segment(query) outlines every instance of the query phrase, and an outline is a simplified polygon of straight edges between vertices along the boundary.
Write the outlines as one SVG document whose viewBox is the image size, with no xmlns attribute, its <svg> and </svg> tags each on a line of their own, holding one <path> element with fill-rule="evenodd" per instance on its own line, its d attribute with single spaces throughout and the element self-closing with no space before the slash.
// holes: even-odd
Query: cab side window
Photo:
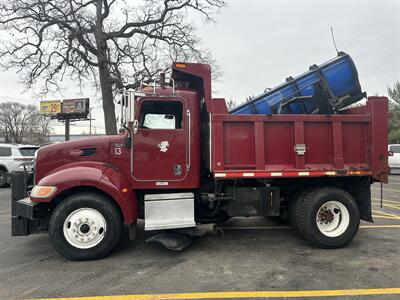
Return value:
<svg viewBox="0 0 400 300">
<path fill-rule="evenodd" d="M 400 155 L 400 145 L 396 146 L 398 145 L 393 145 L 395 146 L 390 146 L 390 151 L 392 151 L 392 152 L 397 154 L 398 152 Z"/>
<path fill-rule="evenodd" d="M 140 121 L 140 128 L 147 129 L 182 129 L 182 112 L 183 110 L 182 103 L 177 101 L 156 101 L 146 100 L 141 104 Z"/>
<path fill-rule="evenodd" d="M 11 156 L 12 152 L 11 154 L 11 148 L 7 147 L 0 147 L 0 157 L 7 157 Z"/>
</svg>

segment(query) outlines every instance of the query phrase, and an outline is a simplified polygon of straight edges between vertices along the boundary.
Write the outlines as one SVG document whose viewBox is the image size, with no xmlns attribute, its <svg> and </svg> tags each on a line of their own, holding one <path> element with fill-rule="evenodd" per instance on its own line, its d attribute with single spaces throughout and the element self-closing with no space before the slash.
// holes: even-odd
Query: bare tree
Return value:
<svg viewBox="0 0 400 300">
<path fill-rule="evenodd" d="M 32 144 L 39 145 L 41 145 L 49 142 L 49 138 L 52 131 L 52 129 L 50 125 L 50 118 L 44 116 L 39 114 L 36 112 L 32 119 L 31 127 L 29 135 L 27 138 L 27 141 Z"/>
<path fill-rule="evenodd" d="M 226 101 L 226 103 L 228 111 L 229 111 L 235 108 L 238 104 L 231 98 L 230 99 Z"/>
<path fill-rule="evenodd" d="M 400 105 L 400 81 L 398 81 L 394 83 L 393 87 L 388 87 L 388 94 L 391 100 L 392 100 L 398 105 Z"/>
<path fill-rule="evenodd" d="M 113 134 L 117 133 L 113 93 L 125 87 L 137 87 L 141 81 L 150 81 L 162 69 L 171 64 L 172 60 L 207 62 L 214 63 L 208 50 L 203 50 L 190 19 L 195 13 L 200 14 L 204 21 L 213 21 L 215 12 L 224 6 L 226 0 L 150 0 L 134 1 L 112 0 L 0 0 L 0 20 L 4 43 L 0 50 L 0 59 L 4 68 L 16 68 L 28 89 L 43 79 L 43 93 L 58 89 L 61 82 L 67 75 L 82 86 L 88 81 L 101 89 L 106 133 Z"/>
<path fill-rule="evenodd" d="M 237 101 L 233 100 L 232 98 L 227 101 L 226 102 L 227 107 L 229 111 L 232 110 L 237 107 L 244 104 L 245 103 L 251 102 L 255 97 L 253 96 L 247 96 L 245 100 L 241 100 Z"/>
<path fill-rule="evenodd" d="M 398 81 L 394 83 L 393 87 L 388 87 L 388 94 L 391 101 L 390 102 L 389 109 L 390 113 L 389 124 L 389 142 L 392 143 L 400 143 L 400 81 Z"/>
<path fill-rule="evenodd" d="M 0 103 L 0 132 L 4 135 L 11 141 L 18 143 L 22 143 L 41 144 L 47 142 L 51 129 L 49 123 L 51 121 L 44 116 L 40 115 L 36 107 L 32 105 L 25 105 L 18 103 L 9 102 L 5 103 Z"/>
</svg>

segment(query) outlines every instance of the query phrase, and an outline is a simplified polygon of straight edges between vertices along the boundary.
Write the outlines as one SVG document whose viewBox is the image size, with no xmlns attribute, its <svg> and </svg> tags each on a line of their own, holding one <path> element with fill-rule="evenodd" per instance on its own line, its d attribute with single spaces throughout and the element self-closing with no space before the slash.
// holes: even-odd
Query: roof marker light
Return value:
<svg viewBox="0 0 400 300">
<path fill-rule="evenodd" d="M 177 68 L 185 68 L 188 66 L 186 64 L 180 63 L 176 63 L 175 66 Z"/>
</svg>

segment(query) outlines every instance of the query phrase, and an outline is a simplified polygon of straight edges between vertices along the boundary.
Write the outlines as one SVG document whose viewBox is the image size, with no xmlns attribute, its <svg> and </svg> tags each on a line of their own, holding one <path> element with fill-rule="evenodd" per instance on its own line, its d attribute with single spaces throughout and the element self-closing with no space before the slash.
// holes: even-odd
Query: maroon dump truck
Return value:
<svg viewBox="0 0 400 300">
<path fill-rule="evenodd" d="M 204 64 L 176 63 L 172 66 L 171 84 L 144 88 L 137 92 L 125 92 L 121 113 L 126 121 L 121 135 L 100 137 L 45 146 L 36 153 L 34 187 L 27 195 L 22 173 L 13 173 L 12 206 L 12 235 L 18 236 L 47 231 L 54 248 L 62 255 L 71 260 L 97 259 L 107 255 L 120 240 L 123 224 L 128 225 L 130 238 L 134 239 L 138 219 L 144 219 L 144 229 L 150 231 L 174 231 L 193 236 L 207 232 L 207 224 L 216 224 L 237 216 L 262 216 L 288 219 L 302 237 L 313 245 L 323 248 L 339 248 L 350 242 L 358 230 L 360 219 L 372 222 L 370 185 L 375 182 L 388 182 L 387 119 L 388 100 L 383 97 L 369 97 L 365 105 L 347 109 L 331 114 L 301 114 L 237 115 L 229 114 L 224 99 L 212 98 L 210 67 Z"/>
</svg>

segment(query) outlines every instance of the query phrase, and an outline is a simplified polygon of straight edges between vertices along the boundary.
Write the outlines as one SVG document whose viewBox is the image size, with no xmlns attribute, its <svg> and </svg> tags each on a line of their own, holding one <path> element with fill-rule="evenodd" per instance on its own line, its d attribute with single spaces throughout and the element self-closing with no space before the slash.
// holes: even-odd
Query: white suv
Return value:
<svg viewBox="0 0 400 300">
<path fill-rule="evenodd" d="M 34 155 L 39 146 L 32 145 L 12 144 L 0 144 L 0 187 L 3 187 L 7 185 L 7 173 L 15 171 L 25 171 L 31 172 L 33 168 L 34 164 Z"/>
<path fill-rule="evenodd" d="M 390 174 L 400 174 L 400 144 L 390 144 L 388 147 L 390 152 L 389 161 L 389 166 L 391 170 Z"/>
</svg>

